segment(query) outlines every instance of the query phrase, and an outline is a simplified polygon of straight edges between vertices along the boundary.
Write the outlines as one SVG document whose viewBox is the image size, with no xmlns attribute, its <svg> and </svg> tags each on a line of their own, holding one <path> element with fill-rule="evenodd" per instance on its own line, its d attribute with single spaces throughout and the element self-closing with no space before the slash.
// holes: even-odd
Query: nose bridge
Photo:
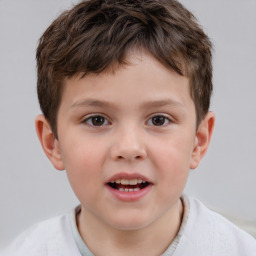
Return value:
<svg viewBox="0 0 256 256">
<path fill-rule="evenodd" d="M 126 160 L 145 159 L 147 155 L 146 150 L 142 128 L 132 124 L 128 125 L 127 123 L 127 125 L 120 127 L 117 128 L 115 134 L 115 138 L 114 142 L 112 146 L 111 154 L 113 159 L 118 160 L 122 160 L 120 159 Z"/>
</svg>

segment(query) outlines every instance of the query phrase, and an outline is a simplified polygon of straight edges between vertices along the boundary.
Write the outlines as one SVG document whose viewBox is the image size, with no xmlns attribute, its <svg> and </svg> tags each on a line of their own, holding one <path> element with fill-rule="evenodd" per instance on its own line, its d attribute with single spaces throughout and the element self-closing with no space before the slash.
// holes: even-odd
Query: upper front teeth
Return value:
<svg viewBox="0 0 256 256">
<path fill-rule="evenodd" d="M 140 179 L 133 179 L 129 180 L 125 179 L 118 179 L 114 181 L 111 181 L 111 183 L 115 183 L 125 185 L 135 185 L 147 182 Z"/>
</svg>

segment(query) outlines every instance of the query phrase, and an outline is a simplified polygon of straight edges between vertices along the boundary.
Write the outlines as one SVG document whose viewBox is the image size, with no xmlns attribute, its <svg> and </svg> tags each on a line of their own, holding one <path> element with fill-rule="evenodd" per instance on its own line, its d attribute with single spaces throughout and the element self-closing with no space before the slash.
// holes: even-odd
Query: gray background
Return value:
<svg viewBox="0 0 256 256">
<path fill-rule="evenodd" d="M 36 136 L 34 125 L 34 118 L 40 112 L 37 101 L 36 92 L 35 51 L 39 37 L 57 15 L 77 1 L 67 0 L 22 0 L 0 0 L 0 7 L 0 144 L 0 200 L 1 204 L 0 219 L 0 245 L 7 243 L 25 228 L 36 222 L 68 211 L 78 203 L 70 187 L 64 172 L 56 171 L 44 155 Z M 256 0 L 250 0 L 240 1 L 236 0 L 181 0 L 194 13 L 214 43 L 214 94 L 211 108 L 216 114 L 217 118 L 214 136 L 208 153 L 198 169 L 191 171 L 190 178 L 185 192 L 202 200 L 206 205 L 231 217 L 242 221 L 250 227 L 256 223 L 256 170 L 255 166 L 256 148 L 256 49 Z"/>
</svg>

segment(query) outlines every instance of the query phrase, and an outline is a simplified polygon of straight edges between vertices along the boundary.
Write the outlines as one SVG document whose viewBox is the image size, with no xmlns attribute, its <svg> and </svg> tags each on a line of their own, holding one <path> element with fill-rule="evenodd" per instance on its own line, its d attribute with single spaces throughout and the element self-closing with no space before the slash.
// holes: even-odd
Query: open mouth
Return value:
<svg viewBox="0 0 256 256">
<path fill-rule="evenodd" d="M 114 189 L 115 189 L 122 192 L 135 192 L 145 188 L 150 185 L 150 183 L 141 179 L 129 179 L 131 180 L 125 179 L 118 179 L 107 183 L 107 185 Z"/>
</svg>

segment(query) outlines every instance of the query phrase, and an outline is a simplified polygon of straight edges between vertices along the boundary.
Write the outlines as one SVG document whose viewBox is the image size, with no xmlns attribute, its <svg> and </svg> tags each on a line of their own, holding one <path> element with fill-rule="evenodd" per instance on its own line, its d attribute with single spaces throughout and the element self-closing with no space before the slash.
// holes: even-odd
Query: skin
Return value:
<svg viewBox="0 0 256 256">
<path fill-rule="evenodd" d="M 141 53 L 128 56 L 129 64 L 97 74 L 91 74 L 81 78 L 81 74 L 66 81 L 57 120 L 58 128 L 58 141 L 54 136 L 46 119 L 41 115 L 36 118 L 36 126 L 39 139 L 46 154 L 56 169 L 61 170 L 66 169 L 70 183 L 81 204 L 81 212 L 77 219 L 80 234 L 93 253 L 97 255 L 103 255 L 107 250 L 109 255 L 159 255 L 164 252 L 175 237 L 181 224 L 183 209 L 180 198 L 188 177 L 189 169 L 195 169 L 207 150 L 213 129 L 215 117 L 212 111 L 208 113 L 196 130 L 196 119 L 195 106 L 189 92 L 189 79 L 168 69 L 147 53 Z M 129 202 L 118 199 L 110 192 L 106 184 L 113 175 L 143 175 L 151 184 L 149 191 L 142 197 L 137 200 Z M 103 117 L 98 123 L 94 115 Z M 161 116 L 162 123 L 153 118 Z"/>
</svg>

